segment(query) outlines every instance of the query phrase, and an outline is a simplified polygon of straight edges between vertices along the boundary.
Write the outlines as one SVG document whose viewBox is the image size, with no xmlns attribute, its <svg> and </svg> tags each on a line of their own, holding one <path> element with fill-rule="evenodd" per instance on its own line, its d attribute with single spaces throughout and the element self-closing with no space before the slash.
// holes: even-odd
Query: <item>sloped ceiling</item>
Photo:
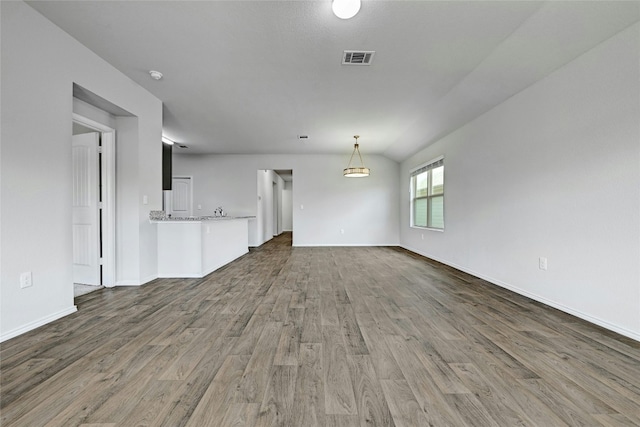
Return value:
<svg viewBox="0 0 640 427">
<path fill-rule="evenodd" d="M 348 21 L 333 16 L 330 1 L 91 1 L 29 1 L 29 5 L 164 102 L 164 135 L 190 147 L 184 152 L 240 154 L 351 153 L 354 134 L 360 135 L 362 154 L 377 153 L 400 161 L 504 101 L 640 19 L 640 2 L 414 1 L 363 1 L 360 13 Z M 371 66 L 341 66 L 343 50 L 369 50 L 376 52 Z M 157 82 L 149 77 L 148 70 L 160 70 L 165 77 Z M 297 135 L 309 135 L 307 142 L 299 141 Z"/>
</svg>

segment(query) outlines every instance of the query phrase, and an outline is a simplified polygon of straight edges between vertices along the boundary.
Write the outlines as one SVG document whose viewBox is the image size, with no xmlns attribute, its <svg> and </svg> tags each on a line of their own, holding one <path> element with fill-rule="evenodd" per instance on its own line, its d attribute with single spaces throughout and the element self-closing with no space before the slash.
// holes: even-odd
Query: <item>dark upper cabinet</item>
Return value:
<svg viewBox="0 0 640 427">
<path fill-rule="evenodd" d="M 162 182 L 163 190 L 172 190 L 172 145 L 167 144 L 163 142 L 162 161 Z"/>
</svg>

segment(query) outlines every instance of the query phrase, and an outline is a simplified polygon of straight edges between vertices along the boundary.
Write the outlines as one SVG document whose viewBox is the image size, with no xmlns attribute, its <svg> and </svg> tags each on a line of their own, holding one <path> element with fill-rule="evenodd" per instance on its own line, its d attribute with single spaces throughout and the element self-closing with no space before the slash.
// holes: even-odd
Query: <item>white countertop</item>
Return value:
<svg viewBox="0 0 640 427">
<path fill-rule="evenodd" d="M 194 216 L 190 217 L 165 217 L 149 219 L 151 223 L 158 223 L 181 222 L 191 222 L 214 221 L 236 220 L 238 219 L 254 219 L 256 216 L 225 216 L 221 217 L 209 216 Z"/>
</svg>

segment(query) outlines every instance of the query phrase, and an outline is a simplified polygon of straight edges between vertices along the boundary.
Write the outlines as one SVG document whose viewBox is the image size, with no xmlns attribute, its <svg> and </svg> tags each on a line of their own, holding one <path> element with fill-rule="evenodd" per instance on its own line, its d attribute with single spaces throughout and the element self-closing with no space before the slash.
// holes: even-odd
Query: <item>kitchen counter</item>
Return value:
<svg viewBox="0 0 640 427">
<path fill-rule="evenodd" d="M 158 258 L 158 275 L 162 278 L 201 278 L 218 269 L 248 252 L 248 220 L 254 217 L 213 217 L 209 216 L 193 217 L 177 217 L 171 218 L 152 215 L 150 217 L 150 222 L 157 224 Z"/>
<path fill-rule="evenodd" d="M 150 217 L 150 222 L 154 223 L 167 222 L 186 222 L 209 221 L 219 221 L 239 219 L 251 219 L 256 217 L 254 216 L 241 216 L 237 217 L 233 216 L 225 216 L 221 217 L 217 216 L 203 216 L 181 217 L 168 217 L 157 217 L 156 218 Z"/>
</svg>

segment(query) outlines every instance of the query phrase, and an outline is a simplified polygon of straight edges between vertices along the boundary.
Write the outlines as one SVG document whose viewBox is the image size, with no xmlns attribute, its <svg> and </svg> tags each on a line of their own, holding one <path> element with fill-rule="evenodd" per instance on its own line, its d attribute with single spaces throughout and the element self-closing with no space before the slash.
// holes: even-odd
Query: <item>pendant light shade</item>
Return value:
<svg viewBox="0 0 640 427">
<path fill-rule="evenodd" d="M 365 167 L 360 153 L 358 141 L 359 135 L 354 136 L 356 142 L 347 168 L 344 169 L 343 173 L 345 177 L 368 177 L 370 173 L 370 168 Z M 353 166 L 352 163 L 356 151 L 360 160 L 360 166 Z"/>
</svg>

